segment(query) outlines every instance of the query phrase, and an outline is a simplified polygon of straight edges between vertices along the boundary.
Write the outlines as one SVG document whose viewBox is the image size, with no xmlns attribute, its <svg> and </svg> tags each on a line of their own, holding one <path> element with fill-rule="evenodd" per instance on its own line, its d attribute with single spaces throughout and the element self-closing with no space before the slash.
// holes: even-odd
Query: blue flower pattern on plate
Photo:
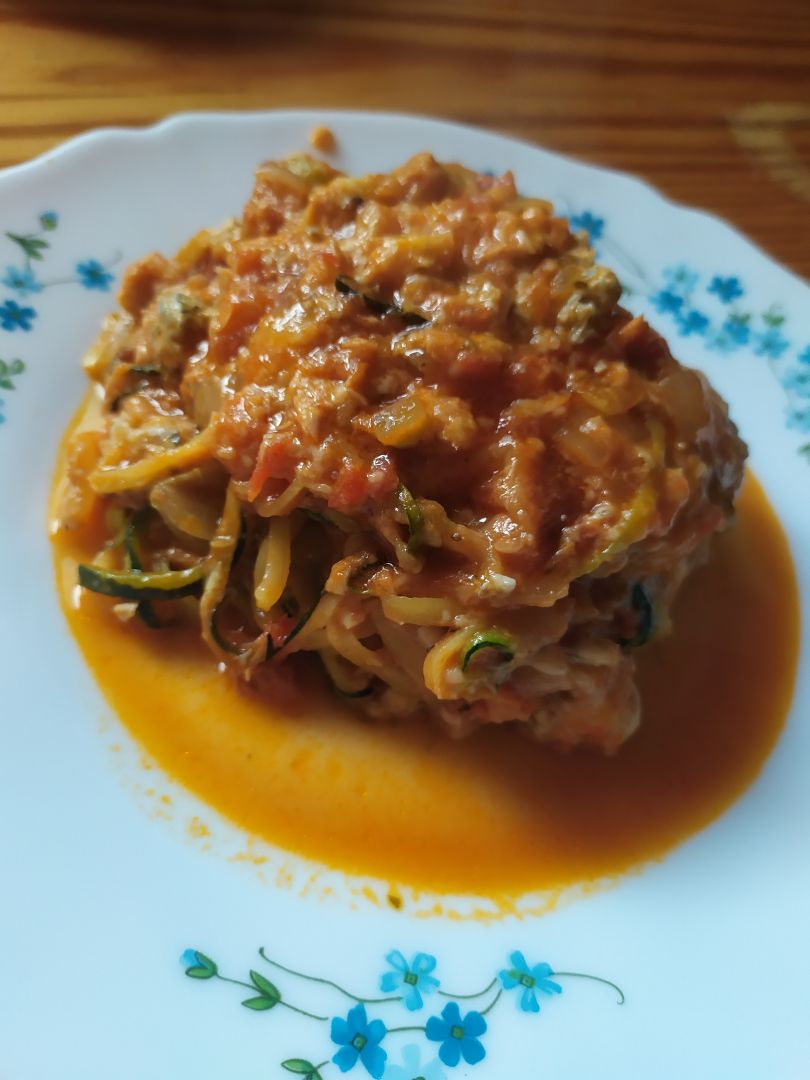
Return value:
<svg viewBox="0 0 810 1080">
<path fill-rule="evenodd" d="M 21 307 L 15 300 L 6 300 L 0 307 L 0 325 L 5 331 L 13 332 L 19 329 L 26 332 L 31 330 L 33 321 L 36 317 L 36 311 L 29 307 Z"/>
<path fill-rule="evenodd" d="M 744 291 L 737 277 L 721 277 L 716 275 L 712 279 L 708 288 L 708 292 L 715 295 L 724 303 L 728 304 L 744 295 Z"/>
<path fill-rule="evenodd" d="M 540 1007 L 537 997 L 537 991 L 548 996 L 562 993 L 562 987 L 551 979 L 553 971 L 549 964 L 542 962 L 530 967 L 521 951 L 515 951 L 509 957 L 511 968 L 502 970 L 498 975 L 505 990 L 521 987 L 521 992 L 518 996 L 518 1007 L 524 1012 L 540 1012 Z"/>
<path fill-rule="evenodd" d="M 698 281 L 698 274 L 681 264 L 666 269 L 663 273 L 663 278 L 671 292 L 682 297 L 688 296 L 694 289 Z"/>
<path fill-rule="evenodd" d="M 86 288 L 102 291 L 109 291 L 114 276 L 99 262 L 93 259 L 78 263 L 76 269 L 80 283 Z"/>
<path fill-rule="evenodd" d="M 572 231 L 576 232 L 581 231 L 586 231 L 592 243 L 601 238 L 604 230 L 604 219 L 595 215 L 589 211 L 569 215 L 569 225 Z"/>
<path fill-rule="evenodd" d="M 386 959 L 393 970 L 382 974 L 380 981 L 380 988 L 383 992 L 390 993 L 401 990 L 403 1003 L 408 1010 L 413 1011 L 421 1009 L 423 1005 L 423 994 L 429 994 L 437 990 L 440 984 L 439 980 L 430 974 L 436 968 L 436 961 L 433 956 L 420 952 L 415 954 L 409 966 L 404 956 L 398 949 L 387 954 Z"/>
<path fill-rule="evenodd" d="M 42 291 L 43 285 L 37 280 L 31 267 L 27 266 L 21 269 L 9 265 L 6 269 L 6 274 L 0 283 L 15 292 L 22 297 Z"/>
<path fill-rule="evenodd" d="M 683 297 L 669 289 L 663 289 L 656 293 L 650 298 L 657 311 L 664 313 L 678 314 L 682 309 L 684 301 Z"/>
<path fill-rule="evenodd" d="M 276 961 L 262 946 L 258 951 L 261 960 L 286 976 L 284 985 L 277 986 L 259 972 L 250 969 L 248 981 L 222 974 L 215 960 L 196 949 L 186 949 L 180 957 L 186 976 L 198 982 L 223 982 L 248 990 L 251 996 L 240 1003 L 256 1014 L 278 1016 L 278 1005 L 320 1024 L 328 1024 L 332 1042 L 339 1047 L 330 1059 L 317 1063 L 322 1053 L 287 1058 L 280 1063 L 284 1071 L 302 1076 L 306 1080 L 324 1080 L 321 1070 L 333 1062 L 344 1074 L 360 1066 L 376 1080 L 448 1080 L 442 1066 L 453 1069 L 463 1061 L 468 1066 L 477 1065 L 487 1054 L 481 1037 L 489 1030 L 485 1016 L 492 1014 L 508 988 L 523 987 L 517 1003 L 525 1012 L 539 1012 L 535 993 L 553 994 L 562 992 L 557 980 L 570 976 L 609 987 L 617 996 L 617 1004 L 622 1005 L 626 998 L 618 985 L 600 976 L 579 972 L 554 972 L 546 962 L 529 967 L 522 952 L 514 951 L 509 955 L 510 969 L 502 971 L 474 993 L 458 994 L 468 1001 L 479 1000 L 482 1005 L 463 1014 L 454 996 L 435 987 L 431 988 L 448 999 L 440 1015 L 430 1016 L 424 1026 L 411 1024 L 391 1027 L 378 1018 L 369 1019 L 365 1006 L 391 1010 L 407 1008 L 403 996 L 379 998 L 362 997 L 330 979 L 297 971 L 287 964 Z M 346 1016 L 324 1016 L 303 1007 L 303 984 L 317 984 L 322 994 L 324 986 L 355 1002 Z M 418 970 L 427 975 L 435 966 L 435 957 L 418 951 L 409 966 L 400 950 L 393 950 L 385 957 L 394 969 L 381 978 Z M 420 1033 L 428 1043 L 404 1045 L 398 1061 L 392 1061 L 381 1044 L 406 1033 Z M 296 979 L 296 988 L 287 984 L 287 979 Z"/>
<path fill-rule="evenodd" d="M 709 319 L 703 314 L 696 310 L 692 310 L 678 317 L 678 324 L 680 331 L 683 336 L 689 336 L 692 334 L 704 335 L 709 327 Z"/>
<path fill-rule="evenodd" d="M 473 1010 L 462 1016 L 458 1004 L 451 1000 L 442 1011 L 441 1017 L 433 1016 L 427 1021 L 425 1032 L 427 1039 L 440 1043 L 439 1058 L 448 1067 L 456 1067 L 463 1058 L 468 1065 L 475 1065 L 485 1057 L 486 1052 L 480 1038 L 487 1030 L 487 1023 L 481 1013 Z"/>
<path fill-rule="evenodd" d="M 420 1048 L 415 1044 L 409 1044 L 403 1048 L 401 1057 L 402 1065 L 388 1064 L 382 1080 L 447 1080 L 447 1075 L 442 1068 L 440 1062 L 435 1058 L 423 1063 Z"/>
<path fill-rule="evenodd" d="M 743 350 L 766 360 L 779 380 L 788 398 L 786 417 L 788 428 L 810 433 L 810 407 L 807 403 L 807 383 L 797 372 L 798 366 L 810 362 L 810 343 L 792 340 L 785 331 L 786 317 L 775 306 L 758 312 L 749 304 L 740 308 L 739 303 L 747 294 L 745 284 L 738 275 L 716 273 L 703 276 L 687 264 L 677 264 L 664 269 L 658 282 L 651 281 L 642 268 L 614 243 L 606 230 L 606 220 L 586 209 L 568 216 L 572 227 L 585 227 L 592 219 L 600 224 L 597 233 L 608 256 L 621 271 L 623 265 L 632 280 L 632 293 L 646 298 L 656 312 L 671 319 L 678 333 L 684 337 L 700 338 L 704 348 L 719 355 L 729 356 Z M 810 442 L 798 450 L 810 460 Z M 717 315 L 711 312 L 710 305 L 714 305 Z"/>
<path fill-rule="evenodd" d="M 336 1017 L 331 1020 L 331 1040 L 341 1047 L 331 1059 L 343 1073 L 348 1072 L 360 1061 L 368 1073 L 376 1080 L 382 1080 L 387 1054 L 380 1045 L 387 1032 L 385 1024 L 380 1019 L 368 1020 L 364 1004 L 360 1003 L 349 1010 L 346 1018 Z"/>
<path fill-rule="evenodd" d="M 88 289 L 108 291 L 114 278 L 108 267 L 93 259 L 77 264 L 76 276 L 50 280 L 42 280 L 34 270 L 35 264 L 44 262 L 51 247 L 51 235 L 59 226 L 59 214 L 52 210 L 46 210 L 37 215 L 38 230 L 26 232 L 5 231 L 5 239 L 15 250 L 19 263 L 6 265 L 4 275 L 0 280 L 0 289 L 8 289 L 15 296 L 9 297 L 0 296 L 0 330 L 7 333 L 30 333 L 39 315 L 37 309 L 25 303 L 25 299 L 57 286 L 79 284 Z M 27 365 L 19 358 L 9 360 L 0 358 L 0 387 L 6 390 L 16 390 L 16 385 L 10 377 L 20 375 Z M 0 424 L 5 422 L 4 401 L 0 401 Z"/>
<path fill-rule="evenodd" d="M 732 314 L 722 325 L 722 334 L 725 335 L 733 348 L 744 346 L 749 343 L 751 334 L 750 325 L 750 316 L 739 314 Z"/>
<path fill-rule="evenodd" d="M 776 359 L 782 356 L 789 347 L 790 343 L 781 333 L 777 327 L 770 326 L 763 332 L 755 335 L 753 349 L 756 355 Z"/>
<path fill-rule="evenodd" d="M 791 371 L 783 377 L 783 385 L 788 389 L 802 398 L 810 398 L 810 369 L 797 368 L 795 371 Z"/>
</svg>

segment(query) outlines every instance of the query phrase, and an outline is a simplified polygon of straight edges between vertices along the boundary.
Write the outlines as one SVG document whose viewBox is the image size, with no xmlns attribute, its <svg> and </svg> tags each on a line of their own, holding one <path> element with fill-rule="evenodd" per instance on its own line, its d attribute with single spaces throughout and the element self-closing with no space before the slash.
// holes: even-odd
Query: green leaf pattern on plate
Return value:
<svg viewBox="0 0 810 1080">
<path fill-rule="evenodd" d="M 486 1058 L 485 1035 L 492 1022 L 491 1015 L 500 1002 L 509 997 L 520 1012 L 536 1014 L 564 990 L 559 980 L 586 980 L 613 990 L 619 1005 L 625 1004 L 624 992 L 613 981 L 585 973 L 556 971 L 546 962 L 530 964 L 520 950 L 510 953 L 507 967 L 495 972 L 481 989 L 465 993 L 447 991 L 435 974 L 436 957 L 418 951 L 409 961 L 400 950 L 391 950 L 385 957 L 388 968 L 379 976 L 378 987 L 385 996 L 361 996 L 330 979 L 301 972 L 277 961 L 262 947 L 258 951 L 263 962 L 297 983 L 300 991 L 309 987 L 321 997 L 337 995 L 351 1003 L 344 1017 L 345 1003 L 324 1016 L 295 1003 L 260 971 L 249 969 L 249 982 L 223 975 L 214 961 L 198 950 L 187 948 L 180 958 L 186 975 L 196 980 L 214 979 L 259 993 L 241 1001 L 242 1006 L 254 1012 L 268 1012 L 278 1007 L 292 1011 L 320 1025 L 329 1025 L 328 1037 L 322 1026 L 315 1037 L 325 1058 L 317 1063 L 306 1057 L 290 1057 L 279 1062 L 281 1069 L 309 1080 L 323 1080 L 322 1072 L 334 1065 L 343 1073 L 359 1065 L 375 1080 L 399 1080 L 407 1071 L 388 1062 L 390 1040 L 399 1034 L 414 1033 L 423 1038 L 428 1054 L 436 1053 L 436 1058 L 419 1065 L 420 1074 L 433 1080 L 444 1079 L 443 1067 L 453 1068 L 463 1060 L 470 1067 Z M 434 994 L 441 999 L 424 1022 L 388 1026 L 392 1007 L 413 1014 L 424 1009 L 424 998 Z M 402 1057 L 409 1066 L 422 1055 L 420 1047 L 405 1046 Z M 387 1016 L 368 1015 L 366 1005 Z"/>
<path fill-rule="evenodd" d="M 22 232 L 9 230 L 5 232 L 5 240 L 14 253 L 14 263 L 6 263 L 4 276 L 0 278 L 0 289 L 8 290 L 5 296 L 0 292 L 0 332 L 10 334 L 28 334 L 37 328 L 40 311 L 32 305 L 30 298 L 56 286 L 79 285 L 88 290 L 109 291 L 114 278 L 109 268 L 121 257 L 116 256 L 105 265 L 92 258 L 77 262 L 71 275 L 63 278 L 45 279 L 39 277 L 39 264 L 44 263 L 51 248 L 50 236 L 59 226 L 59 215 L 53 211 L 43 211 L 38 218 L 38 230 Z M 26 371 L 26 363 L 18 357 L 7 359 L 0 357 L 0 390 L 13 391 L 18 389 L 17 378 Z M 0 424 L 4 424 L 6 402 L 0 396 Z"/>
</svg>

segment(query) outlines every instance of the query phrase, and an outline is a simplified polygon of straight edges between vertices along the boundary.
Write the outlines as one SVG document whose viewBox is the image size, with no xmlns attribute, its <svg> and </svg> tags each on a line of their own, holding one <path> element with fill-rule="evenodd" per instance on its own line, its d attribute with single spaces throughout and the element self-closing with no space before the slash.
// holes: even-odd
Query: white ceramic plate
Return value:
<svg viewBox="0 0 810 1080">
<path fill-rule="evenodd" d="M 332 873 L 333 893 L 300 887 L 311 869 L 288 856 L 264 852 L 169 780 L 138 764 L 138 752 L 107 709 L 65 626 L 54 593 L 44 504 L 57 441 L 84 387 L 78 360 L 112 301 L 111 288 L 123 264 L 155 248 L 170 252 L 193 232 L 241 210 L 257 161 L 303 148 L 313 123 L 327 123 L 339 137 L 338 165 L 351 171 L 387 170 L 421 148 L 479 169 L 514 169 L 521 190 L 550 198 L 590 235 L 629 289 L 628 302 L 668 336 L 681 359 L 705 369 L 727 400 L 751 448 L 751 462 L 784 523 L 797 565 L 805 612 L 810 610 L 810 448 L 810 356 L 810 290 L 726 225 L 702 213 L 675 206 L 638 181 L 475 130 L 422 119 L 368 114 L 291 112 L 177 117 L 146 131 L 100 131 L 0 176 L 0 491 L 0 633 L 3 679 L 0 767 L 0 924 L 3 936 L 0 1003 L 0 1075 L 6 1080 L 271 1080 L 288 1076 L 380 1076 L 393 1080 L 508 1077 L 805 1080 L 810 1073 L 810 1026 L 807 1022 L 810 888 L 810 664 L 805 646 L 791 719 L 758 781 L 717 822 L 645 871 L 543 916 L 483 921 L 420 917 L 374 905 Z M 622 986 L 626 1002 L 606 983 L 549 974 L 546 963 L 558 972 L 587 972 Z M 199 814 L 218 823 L 203 843 L 187 825 Z M 313 981 L 268 965 L 256 952 L 261 945 L 282 965 L 329 982 Z M 522 987 L 498 973 L 527 963 Z M 351 996 L 399 999 L 359 1006 Z"/>
</svg>

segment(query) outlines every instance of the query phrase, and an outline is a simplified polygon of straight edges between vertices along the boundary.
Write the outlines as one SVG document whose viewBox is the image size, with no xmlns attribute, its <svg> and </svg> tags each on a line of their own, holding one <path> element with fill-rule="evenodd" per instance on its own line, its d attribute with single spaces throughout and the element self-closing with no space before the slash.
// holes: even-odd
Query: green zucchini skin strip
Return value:
<svg viewBox="0 0 810 1080">
<path fill-rule="evenodd" d="M 238 563 L 246 546 L 248 533 L 247 523 L 243 514 L 240 513 L 241 522 L 240 527 L 240 532 L 231 562 L 231 568 L 235 567 Z"/>
<path fill-rule="evenodd" d="M 112 571 L 101 567 L 83 564 L 78 565 L 78 573 L 80 586 L 96 593 L 121 600 L 140 601 L 168 599 L 175 599 L 199 594 L 205 574 L 204 562 L 187 569 L 162 572 Z"/>
<path fill-rule="evenodd" d="M 424 517 L 421 508 L 411 492 L 407 487 L 401 484 L 397 490 L 396 496 L 401 510 L 405 513 L 408 525 L 409 535 L 407 546 L 409 552 L 414 553 L 420 550 L 423 545 Z"/>
<path fill-rule="evenodd" d="M 124 533 L 124 541 L 125 551 L 129 561 L 130 567 L 133 571 L 142 572 L 143 568 L 139 534 L 145 515 L 142 509 L 133 514 L 126 526 Z"/>
<path fill-rule="evenodd" d="M 234 645 L 229 642 L 220 634 L 218 626 L 218 615 L 221 605 L 219 605 L 213 610 L 210 621 L 210 627 L 211 635 L 215 642 L 222 650 L 230 655 L 239 656 L 246 652 L 247 648 Z"/>
<path fill-rule="evenodd" d="M 363 300 L 371 312 L 382 317 L 389 315 L 393 315 L 401 319 L 410 327 L 425 326 L 430 320 L 415 312 L 405 311 L 392 301 L 387 300 L 377 295 L 369 289 L 353 279 L 343 275 L 338 275 L 335 280 L 335 288 L 344 295 L 356 296 Z"/>
<path fill-rule="evenodd" d="M 303 628 L 313 613 L 323 595 L 322 592 L 316 600 L 295 625 L 283 642 L 277 647 L 273 646 L 271 639 L 268 635 L 267 644 L 267 649 L 264 660 L 268 660 L 283 649 Z M 236 646 L 227 641 L 220 633 L 217 622 L 217 618 L 220 604 L 212 614 L 210 625 L 211 635 L 222 650 L 235 657 L 240 657 L 249 651 L 252 643 L 242 646 Z"/>
<path fill-rule="evenodd" d="M 514 657 L 515 652 L 513 642 L 504 634 L 497 631 L 482 631 L 475 634 L 465 652 L 462 663 L 462 671 L 466 671 L 474 655 L 484 649 L 495 649 L 500 655 L 499 662 L 510 662 Z"/>
<path fill-rule="evenodd" d="M 346 699 L 358 699 L 367 697 L 373 695 L 374 689 L 371 684 L 364 688 L 354 692 L 345 691 L 340 689 L 335 683 L 333 685 L 337 694 Z"/>
<path fill-rule="evenodd" d="M 632 585 L 630 598 L 632 607 L 638 614 L 638 622 L 636 632 L 631 638 L 622 640 L 620 644 L 626 648 L 635 648 L 640 647 L 648 643 L 654 635 L 655 629 L 655 616 L 654 607 L 648 592 L 644 585 L 640 581 Z"/>
<path fill-rule="evenodd" d="M 129 561 L 129 568 L 134 571 L 143 572 L 143 564 L 141 552 L 140 533 L 142 528 L 150 513 L 150 508 L 146 507 L 135 512 L 131 517 L 124 531 L 124 545 L 126 554 Z M 154 609 L 149 601 L 142 601 L 137 605 L 136 614 L 149 629 L 162 629 L 163 625 L 160 621 Z"/>
<path fill-rule="evenodd" d="M 357 531 L 357 526 L 353 520 L 348 516 L 332 510 L 320 511 L 307 508 L 303 508 L 303 512 L 309 519 L 318 523 L 332 526 L 347 534 L 353 533 Z"/>
<path fill-rule="evenodd" d="M 268 646 L 265 659 L 269 659 L 284 649 L 298 634 L 304 627 L 318 606 L 325 593 L 325 589 L 322 589 L 315 600 L 302 616 L 281 644 L 277 647 L 273 646 L 271 639 L 268 636 Z"/>
</svg>

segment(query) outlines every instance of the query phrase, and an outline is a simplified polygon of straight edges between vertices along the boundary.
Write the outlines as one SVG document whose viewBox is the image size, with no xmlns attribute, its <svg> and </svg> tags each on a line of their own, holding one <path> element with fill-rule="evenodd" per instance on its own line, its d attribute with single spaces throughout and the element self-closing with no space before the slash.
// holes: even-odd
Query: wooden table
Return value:
<svg viewBox="0 0 810 1080">
<path fill-rule="evenodd" d="M 678 0 L 284 0 L 139 0 L 0 0 L 0 166 L 22 161 L 85 129 L 108 124 L 141 125 L 178 110 L 306 106 L 367 107 L 441 115 L 520 135 L 554 150 L 640 174 L 676 200 L 704 207 L 729 219 L 792 269 L 810 277 L 810 0 Z"/>
</svg>

